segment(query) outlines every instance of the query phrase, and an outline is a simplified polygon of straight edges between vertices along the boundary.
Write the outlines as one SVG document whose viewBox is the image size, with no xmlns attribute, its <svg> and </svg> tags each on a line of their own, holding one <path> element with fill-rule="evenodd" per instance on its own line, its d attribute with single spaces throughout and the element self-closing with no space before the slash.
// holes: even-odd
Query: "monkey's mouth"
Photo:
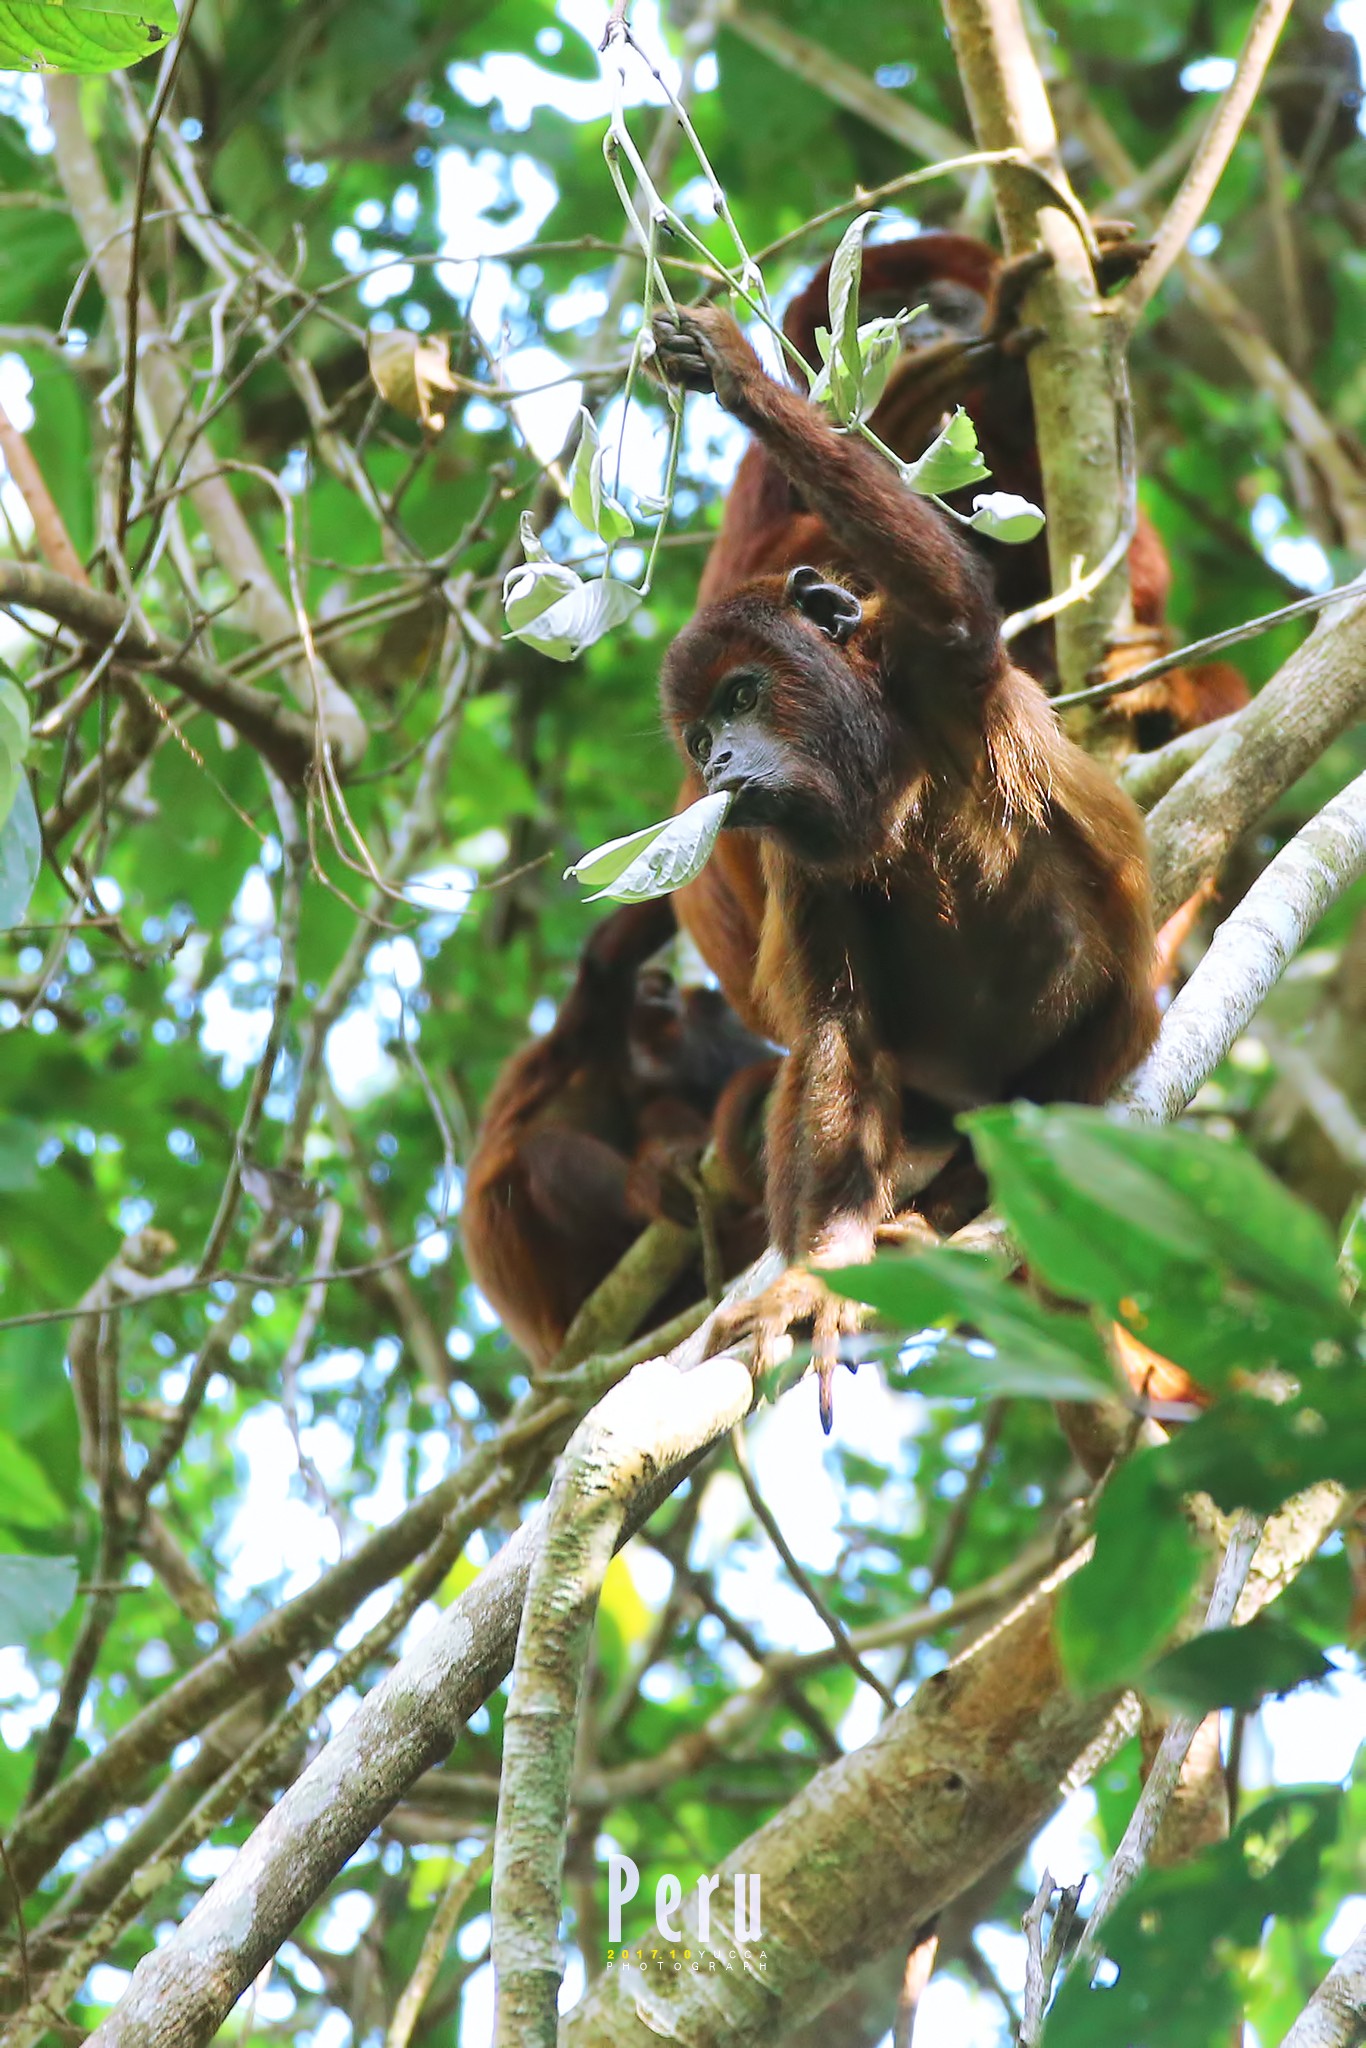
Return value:
<svg viewBox="0 0 1366 2048">
<path fill-rule="evenodd" d="M 725 793 L 732 795 L 732 802 L 724 821 L 726 829 L 760 827 L 777 822 L 780 806 L 774 802 L 775 793 L 767 790 L 761 782 L 745 779 L 719 782 L 713 790 L 712 794 Z"/>
<path fill-rule="evenodd" d="M 841 848 L 840 834 L 823 806 L 806 792 L 768 784 L 760 780 L 748 780 L 730 785 L 735 794 L 722 829 L 746 829 L 767 832 L 781 839 L 802 857 L 818 863 L 836 857 Z"/>
</svg>

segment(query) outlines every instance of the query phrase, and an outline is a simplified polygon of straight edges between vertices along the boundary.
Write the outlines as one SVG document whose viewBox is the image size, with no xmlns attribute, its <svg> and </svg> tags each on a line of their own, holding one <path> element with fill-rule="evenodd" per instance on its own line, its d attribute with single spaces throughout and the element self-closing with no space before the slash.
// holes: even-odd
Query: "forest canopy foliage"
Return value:
<svg viewBox="0 0 1366 2048">
<path fill-rule="evenodd" d="M 518 1613 L 555 1459 L 585 1414 L 551 1511 L 626 1390 L 628 1319 L 534 1377 L 469 1277 L 459 1236 L 464 1164 L 500 1064 L 552 1020 L 605 894 L 645 895 L 701 866 L 724 804 L 671 828 L 680 771 L 656 708 L 661 655 L 686 620 L 744 435 L 710 400 L 674 404 L 648 373 L 648 314 L 662 291 L 781 308 L 836 248 L 942 225 L 994 236 L 994 188 L 941 13 L 882 1 L 629 8 L 632 43 L 600 56 L 600 1 L 192 0 L 24 5 L 0 13 L 0 623 L 0 2041 L 208 2041 L 241 1994 L 228 2038 L 334 2047 L 491 2039 L 490 1868 Z M 974 2043 L 1038 2042 L 1021 1929 L 1042 1872 L 1103 1871 L 1123 1838 L 1164 1724 L 1223 1711 L 1232 1826 L 1154 1860 L 1105 1921 L 1109 1978 L 1067 1972 L 1044 2039 L 1215 2048 L 1239 2015 L 1273 2048 L 1359 1929 L 1361 1528 L 1344 1502 L 1366 1490 L 1358 1284 L 1366 1254 L 1365 624 L 1357 606 L 1278 622 L 1230 651 L 1255 694 L 1303 658 L 1311 685 L 1281 719 L 1287 775 L 1232 825 L 1177 977 L 1224 959 L 1198 1092 L 1179 1126 L 1014 1105 L 977 1113 L 972 1133 L 1029 1289 L 1012 1280 L 1001 1235 L 845 1276 L 895 1333 L 846 1388 L 828 1448 L 794 1368 L 733 1446 L 717 1417 L 748 1388 L 701 1372 L 640 1453 L 677 1491 L 616 1501 L 630 1543 L 584 1596 L 582 1725 L 563 1763 L 564 1937 L 576 2044 L 638 2039 L 605 1925 L 607 1844 L 642 1873 L 627 1939 L 651 1943 L 654 1887 L 795 1851 L 815 1932 L 784 1946 L 775 1876 L 769 1979 L 720 1989 L 708 2042 Z M 1171 558 L 1170 644 L 1199 640 L 1353 580 L 1366 560 L 1366 149 L 1360 128 L 1362 6 L 1291 12 L 1210 202 L 1128 347 L 1139 501 Z M 1156 228 L 1237 68 L 1249 0 L 1051 0 L 1029 26 L 1072 187 L 1091 216 Z M 1123 1462 L 1094 1494 L 1052 1411 L 1113 1391 L 1115 1330 L 1190 1368 L 1213 1404 L 1118 1426 Z M 836 275 L 819 397 L 856 432 L 888 367 L 886 321 L 860 324 L 847 265 Z M 1027 543 L 1030 508 L 989 498 L 960 414 L 909 481 L 987 493 L 979 524 Z M 935 1731 L 939 1676 L 967 1642 L 960 1744 Z M 907 1956 L 935 1918 L 940 1950 L 916 2017 Z M 1094 1742 L 1092 1777 L 1037 1851 L 1072 1762 Z M 1172 874 L 1196 857 L 1177 782 L 1166 817 Z M 989 1787 L 995 1830 L 960 1816 L 953 1774 Z M 1283 1545 L 1233 1608 L 1264 1516 Z M 888 1817 L 931 1776 L 923 1843 Z M 1214 842 L 1227 814 L 1200 786 L 1188 800 Z M 1164 794 L 1138 758 L 1122 770 L 1144 805 Z M 973 1711 L 1024 1701 L 1008 1739 Z M 1140 1681 L 1148 1718 L 1111 1716 Z M 711 1438 L 683 1405 L 715 1398 Z M 558 1854 L 553 1810 L 526 1822 Z"/>
</svg>

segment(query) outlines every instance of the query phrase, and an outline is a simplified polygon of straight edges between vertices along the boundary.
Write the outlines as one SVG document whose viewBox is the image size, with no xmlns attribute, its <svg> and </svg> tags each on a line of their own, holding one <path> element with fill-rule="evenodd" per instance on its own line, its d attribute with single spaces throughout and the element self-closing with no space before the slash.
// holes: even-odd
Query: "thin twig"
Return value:
<svg viewBox="0 0 1366 2048">
<path fill-rule="evenodd" d="M 1110 1914 L 1141 1874 L 1178 1780 L 1187 1752 L 1205 1716 L 1201 1710 L 1172 1716 L 1134 1812 L 1110 1866 L 1069 1972 L 1088 1985 L 1102 1954 L 1101 1931 Z M 1226 1628 L 1232 1621 L 1265 1525 L 1265 1518 L 1244 1511 L 1233 1527 L 1220 1565 L 1203 1624 L 1205 1631 Z"/>
<path fill-rule="evenodd" d="M 794 1583 L 812 1607 L 830 1633 L 838 1654 L 861 1683 L 871 1688 L 889 1710 L 896 1706 L 894 1696 L 860 1656 L 843 1624 L 792 1551 L 759 1489 L 750 1463 L 743 1425 L 737 1424 L 731 1433 L 731 1445 L 739 1475 L 751 1508 L 777 1552 Z"/>
<path fill-rule="evenodd" d="M 136 401 L 138 366 L 138 338 L 141 301 L 141 244 L 149 179 L 157 131 L 175 83 L 198 0 L 185 0 L 174 39 L 163 55 L 157 85 L 136 170 L 128 253 L 128 270 L 124 324 L 125 366 L 122 415 L 119 436 L 115 539 L 120 551 L 125 545 L 132 489 L 132 471 L 136 425 Z"/>
<path fill-rule="evenodd" d="M 1314 593 L 1239 625 L 1207 636 L 1110 680 L 1052 698 L 1055 710 L 1102 702 L 1179 668 L 1203 661 L 1209 656 L 1239 644 L 1289 620 L 1321 610 L 1341 600 L 1366 594 L 1366 577 L 1360 575 L 1324 593 Z"/>
<path fill-rule="evenodd" d="M 1131 331 L 1199 223 L 1216 188 L 1258 93 L 1292 0 L 1260 0 L 1231 81 L 1213 115 L 1186 176 L 1152 242 L 1150 251 L 1137 273 L 1112 302 L 1116 319 Z"/>
<path fill-rule="evenodd" d="M 411 1975 L 399 1997 L 385 2039 L 384 2048 L 407 2048 L 468 1902 L 492 1866 L 493 1850 L 491 1842 L 470 1863 L 456 1867 L 435 1909 Z"/>
<path fill-rule="evenodd" d="M 32 2001 L 27 1933 L 25 1921 L 23 1896 L 16 1881 L 10 1862 L 3 1835 L 0 1833 L 0 1859 L 13 1897 L 23 2003 L 26 2007 Z"/>
</svg>

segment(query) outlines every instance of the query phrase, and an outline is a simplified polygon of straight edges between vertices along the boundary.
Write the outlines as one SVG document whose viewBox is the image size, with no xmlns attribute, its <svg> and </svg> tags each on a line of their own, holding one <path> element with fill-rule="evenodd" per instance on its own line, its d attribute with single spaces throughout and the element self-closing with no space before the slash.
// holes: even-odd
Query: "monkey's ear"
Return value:
<svg viewBox="0 0 1366 2048">
<path fill-rule="evenodd" d="M 786 579 L 786 596 L 807 617 L 839 645 L 844 645 L 862 620 L 862 605 L 856 596 L 839 586 L 825 580 L 813 566 L 805 565 L 793 569 Z"/>
</svg>

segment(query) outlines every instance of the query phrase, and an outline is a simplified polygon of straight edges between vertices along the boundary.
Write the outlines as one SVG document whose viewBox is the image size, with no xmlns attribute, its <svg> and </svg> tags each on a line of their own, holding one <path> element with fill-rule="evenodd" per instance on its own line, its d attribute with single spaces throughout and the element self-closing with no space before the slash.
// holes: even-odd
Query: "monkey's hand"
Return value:
<svg viewBox="0 0 1366 2048">
<path fill-rule="evenodd" d="M 690 390 L 714 394 L 727 410 L 740 413 L 756 379 L 765 381 L 765 372 L 732 316 L 725 309 L 707 304 L 678 308 L 676 312 L 657 310 L 653 322 L 656 367 L 664 380 Z"/>
<path fill-rule="evenodd" d="M 784 1364 L 793 1351 L 793 1332 L 810 1331 L 811 1361 L 819 1381 L 820 1416 L 823 1430 L 829 1435 L 833 1414 L 833 1379 L 836 1366 L 843 1361 L 851 1372 L 857 1371 L 857 1359 L 842 1358 L 841 1341 L 858 1333 L 866 1313 L 859 1303 L 831 1294 L 818 1275 L 802 1267 L 792 1267 L 759 1297 L 721 1313 L 711 1328 L 714 1350 L 726 1349 L 744 1337 L 753 1341 L 752 1370 L 756 1378 Z"/>
</svg>

